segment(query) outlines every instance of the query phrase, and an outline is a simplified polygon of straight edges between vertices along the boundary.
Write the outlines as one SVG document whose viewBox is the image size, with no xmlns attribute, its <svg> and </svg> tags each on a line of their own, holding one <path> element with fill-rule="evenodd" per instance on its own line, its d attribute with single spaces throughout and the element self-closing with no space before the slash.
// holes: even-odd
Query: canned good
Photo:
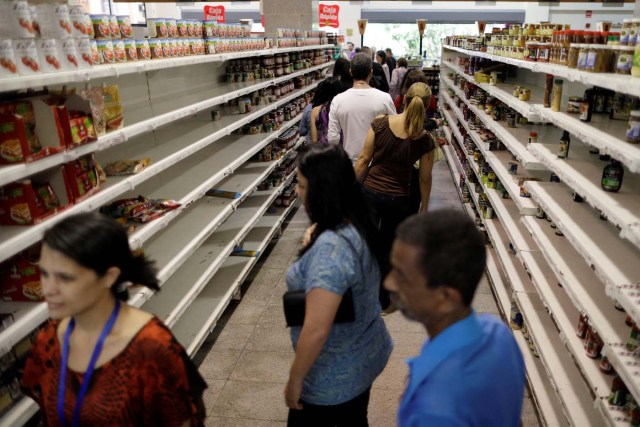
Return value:
<svg viewBox="0 0 640 427">
<path fill-rule="evenodd" d="M 168 58 L 173 57 L 173 53 L 170 39 L 165 38 L 161 41 L 163 52 L 164 58 Z"/>
<path fill-rule="evenodd" d="M 95 39 L 100 40 L 111 39 L 110 19 L 109 15 L 99 14 L 93 14 L 95 15 L 90 15 L 92 23 L 94 34 Z"/>
<path fill-rule="evenodd" d="M 152 55 L 149 41 L 145 39 L 138 39 L 140 40 L 136 40 L 136 44 L 137 56 L 139 60 L 148 60 L 152 58 Z"/>
<path fill-rule="evenodd" d="M 511 160 L 513 161 L 509 161 L 508 166 L 508 170 L 509 174 L 516 175 L 517 173 L 518 168 L 518 164 L 517 161 Z"/>
<path fill-rule="evenodd" d="M 101 64 L 108 63 L 115 63 L 115 55 L 113 43 L 110 39 L 108 40 L 98 40 L 97 45 L 99 53 L 100 61 Z"/>
<path fill-rule="evenodd" d="M 126 60 L 129 61 L 137 61 L 138 59 L 136 43 L 137 42 L 133 39 L 125 39 L 121 42 L 125 44 L 124 45 L 126 56 Z"/>
<path fill-rule="evenodd" d="M 543 209 L 540 205 L 538 205 L 536 211 L 536 218 L 540 219 L 544 219 L 546 215 Z"/>
<path fill-rule="evenodd" d="M 162 40 L 161 38 L 151 38 L 153 39 L 149 39 L 149 46 L 151 54 L 151 58 L 154 59 L 163 59 L 164 57 L 163 45 Z"/>
<path fill-rule="evenodd" d="M 182 38 L 186 38 L 189 37 L 188 32 L 188 27 L 187 20 L 182 19 L 176 21 L 177 25 L 178 35 L 178 37 Z"/>
<path fill-rule="evenodd" d="M 516 302 L 512 300 L 511 304 L 510 315 L 510 320 L 509 324 L 512 330 L 516 330 L 521 329 L 523 325 L 523 319 L 522 314 Z"/>
<path fill-rule="evenodd" d="M 599 368 L 603 373 L 608 374 L 612 374 L 613 372 L 613 368 L 608 359 L 606 356 L 603 356 L 600 361 Z"/>
<path fill-rule="evenodd" d="M 113 15 L 109 15 L 109 24 L 111 36 L 112 39 L 120 39 L 121 37 L 120 28 L 118 22 L 117 16 Z"/>
<path fill-rule="evenodd" d="M 91 45 L 90 40 L 86 38 L 82 38 L 78 39 L 75 39 L 75 47 L 79 62 L 79 68 L 83 69 L 85 68 L 89 68 L 93 65 Z"/>
<path fill-rule="evenodd" d="M 581 105 L 583 100 L 583 97 L 571 96 L 568 101 L 567 108 L 567 113 L 576 114 L 580 114 L 581 109 Z"/>
<path fill-rule="evenodd" d="M 529 141 L 527 141 L 531 144 L 532 143 L 537 143 L 538 137 L 537 132 L 531 131 L 529 137 Z"/>
<path fill-rule="evenodd" d="M 173 38 L 179 37 L 179 34 L 176 19 L 171 18 L 165 20 L 165 24 L 167 28 L 168 37 Z"/>
<path fill-rule="evenodd" d="M 101 57 L 101 53 L 98 48 L 98 41 L 93 39 L 89 39 L 89 44 L 91 51 L 91 57 L 92 65 L 98 65 L 102 63 L 103 62 L 103 58 Z"/>
<path fill-rule="evenodd" d="M 116 17 L 120 31 L 121 37 L 126 38 L 133 38 L 134 35 L 132 26 L 130 20 L 129 16 L 123 15 Z"/>
<path fill-rule="evenodd" d="M 170 40 L 170 46 L 172 57 L 177 57 L 181 56 L 181 52 L 178 46 L 178 40 L 176 39 L 167 39 Z"/>
<path fill-rule="evenodd" d="M 561 181 L 558 175 L 553 172 L 551 172 L 550 175 L 550 182 L 561 182 Z"/>
<path fill-rule="evenodd" d="M 41 70 L 35 39 L 14 39 L 12 45 L 19 75 L 23 76 L 30 75 L 40 74 Z"/>
<path fill-rule="evenodd" d="M 508 113 L 506 119 L 506 121 L 507 127 L 511 128 L 515 128 L 516 126 L 516 114 L 514 113 Z"/>
<path fill-rule="evenodd" d="M 18 76 L 18 68 L 13 46 L 11 39 L 0 39 L 0 78 L 13 77 Z"/>
<path fill-rule="evenodd" d="M 196 27 L 195 20 L 187 20 L 187 36 L 191 38 L 194 37 L 196 37 Z"/>
<path fill-rule="evenodd" d="M 125 42 L 122 40 L 114 40 L 112 41 L 114 50 L 115 58 L 116 62 L 119 63 L 127 62 L 127 53 L 125 45 Z"/>
<path fill-rule="evenodd" d="M 168 30 L 166 24 L 165 18 L 153 18 L 147 20 L 147 25 L 149 38 L 164 38 L 168 37 Z"/>
<path fill-rule="evenodd" d="M 213 38 L 206 38 L 205 41 L 206 53 L 209 54 L 215 54 L 216 52 L 216 47 L 217 39 Z M 235 73 L 229 73 L 227 74 L 231 74 L 233 75 Z"/>
<path fill-rule="evenodd" d="M 599 357 L 603 346 L 603 343 L 599 337 L 597 333 L 592 327 L 588 327 L 586 336 L 585 341 L 585 351 L 588 357 L 595 359 Z"/>
</svg>

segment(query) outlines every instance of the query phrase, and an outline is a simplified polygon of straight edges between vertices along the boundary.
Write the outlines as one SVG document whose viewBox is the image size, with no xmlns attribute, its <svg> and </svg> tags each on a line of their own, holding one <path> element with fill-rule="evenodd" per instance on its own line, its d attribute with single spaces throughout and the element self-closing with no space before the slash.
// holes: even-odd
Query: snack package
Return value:
<svg viewBox="0 0 640 427">
<path fill-rule="evenodd" d="M 95 159 L 95 154 L 90 154 L 81 157 L 72 162 L 66 163 L 64 166 L 67 183 L 73 201 L 77 202 L 82 200 L 100 190 L 101 179 L 100 178 L 100 169 Z"/>
<path fill-rule="evenodd" d="M 40 179 L 28 180 L 12 183 L 0 188 L 0 224 L 7 225 L 29 225 L 39 223 L 53 215 L 65 207 L 66 199 L 62 201 L 58 196 L 60 191 L 65 192 L 65 187 L 58 169 L 46 173 L 50 176 L 40 176 Z"/>
<path fill-rule="evenodd" d="M 107 176 L 114 176 L 131 175 L 136 174 L 142 172 L 150 163 L 150 158 L 146 158 L 141 160 L 124 160 L 113 162 L 107 165 L 104 169 Z"/>
<path fill-rule="evenodd" d="M 118 200 L 102 207 L 99 212 L 115 219 L 123 219 L 144 223 L 149 222 L 162 216 L 171 210 L 176 209 L 182 205 L 174 200 L 152 199 L 142 196 L 135 198 Z"/>
<path fill-rule="evenodd" d="M 40 282 L 40 272 L 38 264 L 40 254 L 39 245 L 35 245 L 0 264 L 0 299 L 6 301 L 40 301 L 44 299 Z"/>
<path fill-rule="evenodd" d="M 93 119 L 93 126 L 98 137 L 106 134 L 106 123 L 105 112 L 104 97 L 101 88 L 89 88 L 81 91 L 81 97 L 89 101 Z"/>
<path fill-rule="evenodd" d="M 5 163 L 12 163 L 25 161 L 27 157 L 40 153 L 43 148 L 35 132 L 35 117 L 32 103 L 28 101 L 19 101 L 17 102 L 0 104 L 0 164 Z"/>
<path fill-rule="evenodd" d="M 117 130 L 122 128 L 124 124 L 123 110 L 119 90 L 117 85 L 110 85 L 102 88 L 103 98 L 104 96 L 105 118 L 107 131 Z"/>
</svg>

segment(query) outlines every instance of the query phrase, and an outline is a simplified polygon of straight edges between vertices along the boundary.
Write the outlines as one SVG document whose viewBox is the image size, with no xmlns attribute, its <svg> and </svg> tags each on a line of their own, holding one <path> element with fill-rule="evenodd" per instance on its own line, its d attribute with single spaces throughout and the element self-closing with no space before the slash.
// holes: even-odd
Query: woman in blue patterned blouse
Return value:
<svg viewBox="0 0 640 427">
<path fill-rule="evenodd" d="M 380 315 L 381 308 L 378 300 L 380 273 L 370 241 L 375 229 L 349 157 L 341 146 L 333 145 L 314 146 L 300 156 L 297 174 L 298 182 L 298 193 L 313 224 L 307 235 L 298 259 L 293 263 L 286 276 L 288 291 L 306 291 L 306 308 L 303 326 L 291 327 L 291 337 L 296 354 L 285 391 L 286 404 L 290 408 L 288 426 L 367 426 L 367 410 L 371 386 L 388 361 L 392 348 L 390 336 Z M 355 321 L 347 323 L 333 323 L 344 294 L 350 287 L 352 292 Z"/>
</svg>

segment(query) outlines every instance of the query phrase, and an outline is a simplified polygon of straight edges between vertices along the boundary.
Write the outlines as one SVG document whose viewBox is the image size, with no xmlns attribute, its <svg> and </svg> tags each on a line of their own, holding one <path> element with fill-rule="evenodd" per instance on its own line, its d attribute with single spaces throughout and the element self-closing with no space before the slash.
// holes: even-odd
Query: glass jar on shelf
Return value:
<svg viewBox="0 0 640 427">
<path fill-rule="evenodd" d="M 575 44 L 575 43 L 570 45 L 568 53 L 567 63 L 566 65 L 570 68 L 577 68 L 578 61 L 581 48 L 582 44 Z"/>
<path fill-rule="evenodd" d="M 575 67 L 579 70 L 586 70 L 587 67 L 588 57 L 591 45 L 585 44 L 581 44 L 580 46 L 580 50 L 578 56 L 577 67 Z"/>
<path fill-rule="evenodd" d="M 551 43 L 541 43 L 537 45 L 537 62 L 549 62 L 551 49 Z"/>
<path fill-rule="evenodd" d="M 525 58 L 527 61 L 536 62 L 538 57 L 538 49 L 539 43 L 535 42 L 530 42 L 526 44 L 525 50 L 526 58 Z"/>
<path fill-rule="evenodd" d="M 635 46 L 620 46 L 619 51 L 615 72 L 618 74 L 624 74 L 628 75 L 632 73 L 631 72 L 633 61 Z"/>
</svg>

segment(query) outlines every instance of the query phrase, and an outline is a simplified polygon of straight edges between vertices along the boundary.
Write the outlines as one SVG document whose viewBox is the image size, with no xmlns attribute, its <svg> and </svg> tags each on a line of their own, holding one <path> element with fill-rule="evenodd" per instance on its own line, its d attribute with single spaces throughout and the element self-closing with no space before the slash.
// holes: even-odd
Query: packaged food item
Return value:
<svg viewBox="0 0 640 427">
<path fill-rule="evenodd" d="M 0 299 L 7 301 L 22 301 L 27 302 L 42 301 L 44 298 L 40 281 L 39 258 L 39 247 L 36 245 L 16 255 L 0 264 Z"/>
<path fill-rule="evenodd" d="M 569 132 L 565 130 L 561 138 L 559 148 L 557 155 L 558 158 L 567 158 L 568 156 L 569 149 L 570 145 L 570 137 Z"/>
<path fill-rule="evenodd" d="M 92 118 L 87 115 L 79 114 L 74 114 L 70 119 L 70 125 L 72 141 L 72 145 L 80 145 L 97 140 L 97 135 L 94 127 Z"/>
<path fill-rule="evenodd" d="M 550 108 L 551 106 L 551 99 L 553 88 L 554 76 L 550 74 L 546 74 L 546 80 L 544 98 L 544 107 L 546 108 Z"/>
<path fill-rule="evenodd" d="M 64 165 L 65 177 L 70 190 L 71 197 L 74 203 L 78 202 L 100 190 L 101 182 L 97 163 L 95 159 L 95 155 L 93 153 L 81 157 Z"/>
<path fill-rule="evenodd" d="M 66 203 L 62 203 L 59 196 L 66 195 L 66 189 L 62 178 L 61 169 L 55 169 L 30 180 L 19 181 L 0 187 L 0 224 L 7 225 L 30 225 L 42 222 L 64 208 Z"/>
<path fill-rule="evenodd" d="M 567 108 L 567 113 L 574 114 L 580 114 L 580 112 L 582 101 L 583 98 L 578 96 L 571 96 L 568 101 Z"/>
<path fill-rule="evenodd" d="M 606 356 L 602 356 L 599 366 L 600 371 L 606 374 L 612 374 L 614 371 L 613 367 Z"/>
<path fill-rule="evenodd" d="M 611 392 L 608 398 L 609 404 L 616 406 L 624 406 L 627 401 L 627 397 L 629 393 L 627 388 L 623 380 L 617 375 L 613 379 Z"/>
<path fill-rule="evenodd" d="M 178 208 L 182 205 L 174 200 L 154 199 L 150 199 L 140 195 L 138 198 L 118 200 L 102 207 L 99 212 L 116 219 L 121 218 L 143 223 L 149 222 L 160 217 L 170 211 Z"/>
<path fill-rule="evenodd" d="M 623 23 L 622 30 L 620 34 L 620 45 L 625 46 L 629 45 L 630 33 L 633 26 L 633 20 L 631 19 L 623 19 Z"/>
<path fill-rule="evenodd" d="M 553 85 L 553 97 L 552 101 L 551 106 L 552 111 L 556 112 L 560 111 L 562 96 L 563 80 L 559 79 L 555 79 Z"/>
<path fill-rule="evenodd" d="M 40 26 L 38 20 L 37 10 L 36 6 L 30 4 L 29 8 L 31 19 L 32 25 L 34 29 L 36 38 L 40 37 L 41 35 L 40 30 Z M 0 24 L 1 26 L 1 22 L 0 20 Z"/>
<path fill-rule="evenodd" d="M 19 75 L 24 76 L 39 74 L 42 72 L 38 58 L 38 54 L 35 39 L 15 39 L 12 44 L 16 60 Z"/>
<path fill-rule="evenodd" d="M 168 30 L 166 24 L 165 18 L 154 18 L 147 20 L 147 24 L 148 34 L 149 38 L 164 38 L 168 37 Z"/>
<path fill-rule="evenodd" d="M 62 58 L 63 68 L 66 70 L 75 70 L 79 68 L 81 59 L 79 57 L 76 51 L 76 43 L 74 39 L 64 39 L 60 41 L 60 45 L 62 52 Z"/>
<path fill-rule="evenodd" d="M 176 19 L 170 18 L 165 20 L 165 24 L 167 28 L 167 36 L 170 38 L 175 38 L 179 36 L 178 31 L 177 23 Z"/>
<path fill-rule="evenodd" d="M 98 41 L 96 40 L 90 39 L 89 44 L 91 51 L 91 57 L 92 65 L 98 65 L 102 63 L 103 63 L 103 59 L 102 54 L 99 49 L 98 46 Z"/>
<path fill-rule="evenodd" d="M 587 334 L 585 340 L 585 351 L 588 357 L 595 359 L 600 357 L 601 351 L 603 347 L 603 343 L 599 336 L 593 327 L 589 327 L 587 330 Z"/>
<path fill-rule="evenodd" d="M 82 69 L 91 68 L 93 65 L 93 56 L 90 39 L 85 38 L 78 38 L 74 39 L 75 45 L 75 50 L 78 60 L 78 68 Z"/>
<path fill-rule="evenodd" d="M 634 50 L 632 67 L 631 74 L 635 77 L 640 77 L 640 44 L 639 44 L 635 46 Z"/>
<path fill-rule="evenodd" d="M 615 70 L 617 74 L 631 74 L 634 56 L 635 46 L 623 46 L 619 48 L 620 52 L 619 51 L 618 59 Z"/>
<path fill-rule="evenodd" d="M 137 61 L 138 59 L 136 44 L 136 41 L 133 39 L 124 39 L 120 41 L 122 42 L 124 46 L 126 57 L 126 61 Z"/>
<path fill-rule="evenodd" d="M 586 337 L 588 326 L 588 319 L 586 315 L 584 314 L 580 314 L 578 325 L 576 330 L 576 334 L 580 339 L 584 339 Z M 544 218 L 544 211 L 543 214 L 540 218 Z"/>
<path fill-rule="evenodd" d="M 162 44 L 163 54 L 164 58 L 169 58 L 173 57 L 173 53 L 172 48 L 171 39 L 165 39 L 160 39 L 162 40 Z"/>
<path fill-rule="evenodd" d="M 98 40 L 97 45 L 99 53 L 100 61 L 101 64 L 112 64 L 116 61 L 115 57 L 115 53 L 113 43 L 111 39 L 104 40 Z"/>
<path fill-rule="evenodd" d="M 206 53 L 209 54 L 215 54 L 216 52 L 216 47 L 217 39 L 211 38 L 206 38 L 205 41 Z"/>
<path fill-rule="evenodd" d="M 42 65 L 42 72 L 46 73 L 51 72 L 57 72 L 62 70 L 61 49 L 58 45 L 55 39 L 39 39 L 37 42 L 38 57 L 41 65 Z"/>
<path fill-rule="evenodd" d="M 38 24 L 42 38 L 56 38 L 60 39 L 65 38 L 71 38 L 73 35 L 73 27 L 70 15 L 69 7 L 65 4 L 40 4 L 36 6 L 38 20 Z"/>
<path fill-rule="evenodd" d="M 512 330 L 518 330 L 522 328 L 523 324 L 523 319 L 522 314 L 516 302 L 512 300 L 511 305 L 510 316 L 510 320 L 509 324 Z"/>
<path fill-rule="evenodd" d="M 90 15 L 92 22 L 94 34 L 95 39 L 100 40 L 104 40 L 111 39 L 111 34 L 110 19 L 109 15 L 101 14 L 93 14 L 95 15 Z"/>
<path fill-rule="evenodd" d="M 125 41 L 121 40 L 113 40 L 113 46 L 115 58 L 115 62 L 118 63 L 122 63 L 127 62 L 127 53 L 125 45 Z"/>
<path fill-rule="evenodd" d="M 151 54 L 151 58 L 154 59 L 164 59 L 163 43 L 161 38 L 152 38 L 154 39 L 149 39 L 149 43 Z"/>
<path fill-rule="evenodd" d="M 93 127 L 97 136 L 103 136 L 106 132 L 106 124 L 104 100 L 102 89 L 98 87 L 92 87 L 83 90 L 81 93 L 81 97 L 89 102 L 93 124 Z"/>
<path fill-rule="evenodd" d="M 18 76 L 18 69 L 16 59 L 12 42 L 10 39 L 0 39 L 0 78 L 13 77 Z"/>
<path fill-rule="evenodd" d="M 118 24 L 120 32 L 122 38 L 133 38 L 134 34 L 133 35 L 133 30 L 129 16 L 121 15 L 116 17 Z"/>
<path fill-rule="evenodd" d="M 142 172 L 150 163 L 150 158 L 146 158 L 141 160 L 123 160 L 114 162 L 107 165 L 104 169 L 107 176 L 112 176 L 131 175 L 136 174 Z"/>
<path fill-rule="evenodd" d="M 178 35 L 178 37 L 182 38 L 186 38 L 189 37 L 188 28 L 188 24 L 187 20 L 181 19 L 176 21 L 177 25 Z"/>
<path fill-rule="evenodd" d="M 137 56 L 139 60 L 149 60 L 153 57 L 152 56 L 150 45 L 148 40 L 146 39 L 138 39 L 140 40 L 136 40 L 135 45 L 136 43 Z"/>
<path fill-rule="evenodd" d="M 626 138 L 627 142 L 633 143 L 635 144 L 640 143 L 640 110 L 635 110 L 630 112 L 626 133 Z"/>
<path fill-rule="evenodd" d="M 82 6 L 69 6 L 69 12 L 71 21 L 72 31 L 72 36 L 75 38 L 86 38 L 90 37 L 93 38 L 93 24 L 90 15 L 87 14 Z"/>
<path fill-rule="evenodd" d="M 237 199 L 241 197 L 242 193 L 238 192 L 234 192 L 226 191 L 218 189 L 212 189 L 204 193 L 208 196 L 218 197 L 230 199 Z"/>
<path fill-rule="evenodd" d="M 108 15 L 109 24 L 109 28 L 110 34 L 112 39 L 120 39 L 121 37 L 120 29 L 118 21 L 117 16 L 113 15 Z"/>
<path fill-rule="evenodd" d="M 17 0 L 4 1 L 2 13 L 6 15 L 6 29 L 2 29 L 7 32 L 7 37 L 16 38 L 36 38 L 36 30 L 33 24 L 31 12 L 27 1 Z"/>
<path fill-rule="evenodd" d="M 117 130 L 122 128 L 124 124 L 123 121 L 123 110 L 119 90 L 117 85 L 110 85 L 102 88 L 102 92 L 104 97 L 105 114 L 105 118 L 107 131 Z"/>
</svg>

